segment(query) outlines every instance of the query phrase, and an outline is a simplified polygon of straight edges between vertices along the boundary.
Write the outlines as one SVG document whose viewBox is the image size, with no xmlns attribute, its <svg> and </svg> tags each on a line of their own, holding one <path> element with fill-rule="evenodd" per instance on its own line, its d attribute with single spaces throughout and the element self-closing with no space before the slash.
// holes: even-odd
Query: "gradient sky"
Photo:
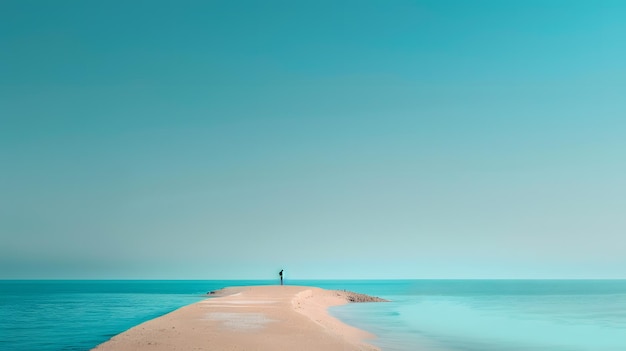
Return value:
<svg viewBox="0 0 626 351">
<path fill-rule="evenodd" d="M 289 278 L 626 278 L 626 1 L 535 1 L 279 1 L 48 1 L 4 0 L 0 2 L 0 278 L 59 278 L 272 279 L 282 267 Z"/>
</svg>

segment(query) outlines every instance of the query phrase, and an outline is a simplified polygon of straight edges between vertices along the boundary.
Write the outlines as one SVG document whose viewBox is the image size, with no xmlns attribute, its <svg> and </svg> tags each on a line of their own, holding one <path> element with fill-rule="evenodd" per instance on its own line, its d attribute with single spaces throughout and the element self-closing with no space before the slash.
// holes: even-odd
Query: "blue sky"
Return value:
<svg viewBox="0 0 626 351">
<path fill-rule="evenodd" d="M 281 267 L 290 278 L 626 278 L 626 98 L 626 3 L 617 1 L 488 1 L 346 1 L 342 2 L 206 1 L 1 1 L 0 10 L 0 278 L 273 278 Z"/>
</svg>

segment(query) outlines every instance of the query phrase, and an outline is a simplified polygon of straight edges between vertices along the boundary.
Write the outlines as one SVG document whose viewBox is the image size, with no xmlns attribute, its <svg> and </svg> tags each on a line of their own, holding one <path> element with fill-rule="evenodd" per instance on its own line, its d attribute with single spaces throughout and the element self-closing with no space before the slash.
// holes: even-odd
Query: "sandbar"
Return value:
<svg viewBox="0 0 626 351">
<path fill-rule="evenodd" d="M 161 317 L 147 321 L 120 334 L 93 349 L 97 351 L 141 351 L 212 350 L 326 350 L 331 351 L 366 350 L 371 351 L 379 349 L 365 342 L 369 339 L 373 339 L 374 335 L 346 324 L 330 315 L 327 310 L 330 306 L 342 305 L 351 302 L 375 302 L 384 300 L 356 293 L 301 286 L 249 286 L 225 288 L 212 293 L 211 298 L 183 307 Z"/>
</svg>

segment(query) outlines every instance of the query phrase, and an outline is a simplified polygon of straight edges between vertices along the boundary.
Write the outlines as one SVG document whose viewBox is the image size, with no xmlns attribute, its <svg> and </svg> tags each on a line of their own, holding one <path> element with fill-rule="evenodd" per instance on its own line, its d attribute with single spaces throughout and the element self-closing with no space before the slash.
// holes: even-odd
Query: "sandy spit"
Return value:
<svg viewBox="0 0 626 351">
<path fill-rule="evenodd" d="M 354 302 L 371 302 L 384 300 L 350 292 L 329 290 L 312 287 L 298 286 L 254 286 L 227 288 L 214 292 L 213 297 L 184 307 L 158 318 L 145 322 L 118 335 L 93 349 L 97 351 L 127 351 L 226 350 L 329 350 L 379 350 L 364 341 L 375 337 L 369 333 L 345 324 L 328 314 L 327 307 Z"/>
</svg>

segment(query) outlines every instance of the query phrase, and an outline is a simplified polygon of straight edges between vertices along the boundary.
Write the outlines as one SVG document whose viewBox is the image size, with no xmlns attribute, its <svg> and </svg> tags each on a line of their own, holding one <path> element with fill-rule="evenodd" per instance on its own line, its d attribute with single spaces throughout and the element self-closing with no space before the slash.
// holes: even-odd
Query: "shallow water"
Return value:
<svg viewBox="0 0 626 351">
<path fill-rule="evenodd" d="M 386 350 L 415 350 L 418 346 L 425 350 L 450 351 L 532 350 L 551 351 L 579 351 L 586 350 L 609 351 L 626 350 L 626 281 L 407 281 L 404 293 L 383 296 L 394 301 L 388 304 L 349 305 L 331 309 L 335 315 L 350 323 L 373 332 L 380 337 L 372 342 Z"/>
<path fill-rule="evenodd" d="M 310 285 L 333 289 L 345 289 L 391 299 L 390 303 L 352 304 L 330 308 L 332 314 L 349 323 L 375 333 L 379 337 L 371 342 L 387 350 L 479 351 L 535 350 L 546 351 L 626 351 L 626 281 L 504 281 L 454 280 L 334 281 L 310 280 L 287 282 L 296 285 Z M 273 281 L 242 281 L 0 281 L 0 350 L 88 350 L 133 326 L 204 298 L 207 291 L 235 285 L 270 285 Z M 254 319 L 250 321 L 256 328 L 258 320 Z"/>
</svg>

